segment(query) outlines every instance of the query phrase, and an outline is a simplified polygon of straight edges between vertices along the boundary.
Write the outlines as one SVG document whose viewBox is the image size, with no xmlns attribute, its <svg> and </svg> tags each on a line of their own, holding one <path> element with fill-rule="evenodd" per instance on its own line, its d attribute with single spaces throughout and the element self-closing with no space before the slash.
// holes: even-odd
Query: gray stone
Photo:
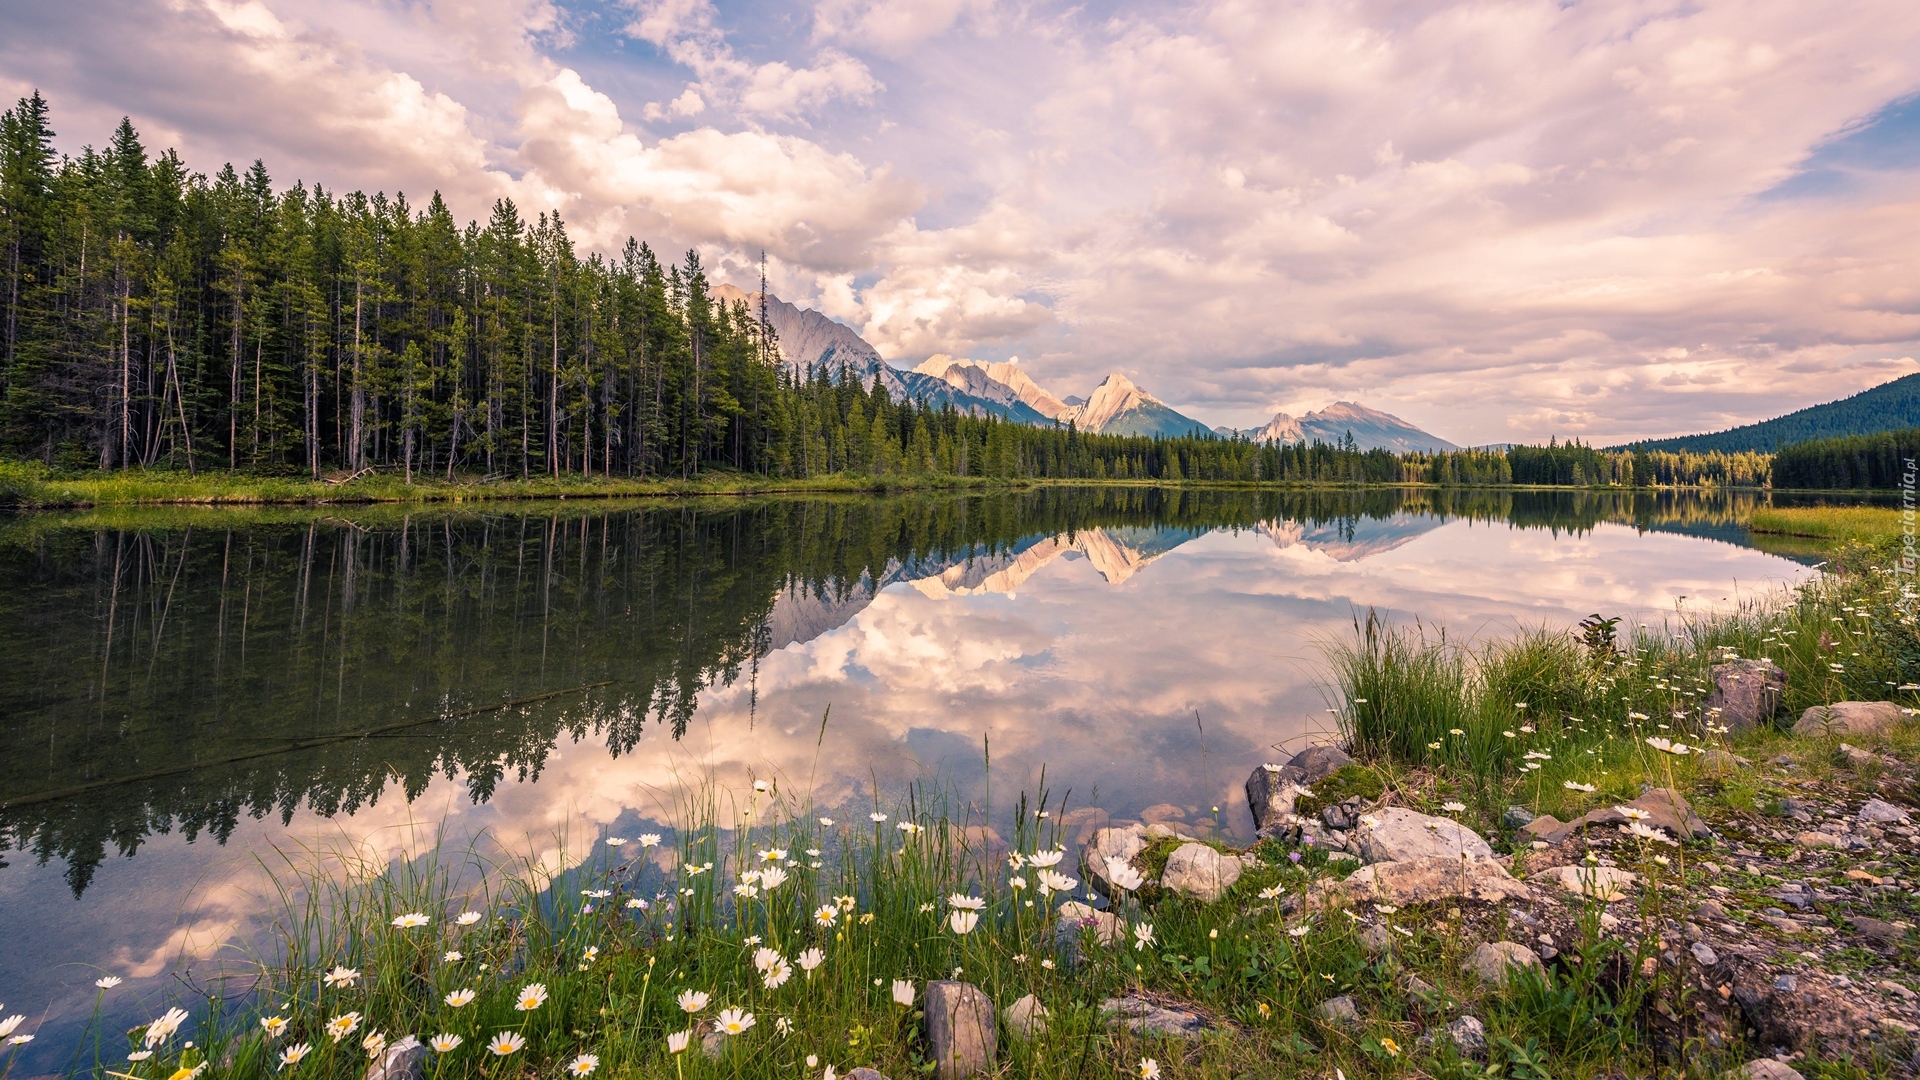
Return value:
<svg viewBox="0 0 1920 1080">
<path fill-rule="evenodd" d="M 1048 1011 L 1034 994 L 1026 994 L 1002 1011 L 1002 1020 L 1010 1035 L 1023 1041 L 1028 1041 L 1046 1033 Z"/>
<path fill-rule="evenodd" d="M 1728 772 L 1740 768 L 1751 767 L 1749 760 L 1722 749 L 1706 750 L 1701 756 L 1702 763 L 1710 770 L 1717 772 Z"/>
<path fill-rule="evenodd" d="M 1797 992 L 1797 977 L 1790 973 L 1784 973 L 1775 978 L 1774 989 L 1778 992 L 1790 994 Z"/>
<path fill-rule="evenodd" d="M 1151 1035 L 1189 1039 L 1197 1038 L 1212 1026 L 1207 1020 L 1194 1012 L 1166 1007 L 1135 994 L 1102 1000 L 1099 1012 L 1110 1028 L 1123 1027 L 1138 1035 Z"/>
<path fill-rule="evenodd" d="M 1696 941 L 1691 944 L 1690 949 L 1697 963 L 1704 967 L 1712 967 L 1719 963 L 1719 958 L 1716 952 L 1704 941 Z"/>
<path fill-rule="evenodd" d="M 1549 868 L 1531 876 L 1532 880 L 1553 880 L 1575 895 L 1609 901 L 1625 898 L 1625 888 L 1637 882 L 1636 874 L 1613 867 L 1581 864 Z"/>
<path fill-rule="evenodd" d="M 1445 1030 L 1446 1036 L 1453 1042 L 1460 1056 L 1470 1058 L 1481 1058 L 1487 1053 L 1488 1045 L 1484 1025 L 1476 1017 L 1469 1015 L 1462 1015 L 1447 1026 Z"/>
<path fill-rule="evenodd" d="M 995 1011 L 991 1000 L 983 991 L 969 983 L 950 980 L 937 980 L 928 983 L 925 999 L 928 1042 L 938 1080 L 961 1080 L 983 1073 L 993 1066 L 997 1050 Z"/>
<path fill-rule="evenodd" d="M 1343 1026 L 1357 1024 L 1360 1020 L 1356 1005 L 1351 996 L 1341 995 L 1321 1002 L 1315 1010 L 1324 1022 Z"/>
<path fill-rule="evenodd" d="M 1695 913 L 1697 918 L 1719 921 L 1727 920 L 1727 914 L 1723 906 L 1711 898 L 1703 901 L 1697 907 Z"/>
<path fill-rule="evenodd" d="M 1185 843 L 1170 854 L 1161 877 L 1161 885 L 1174 893 L 1209 903 L 1219 900 L 1240 877 L 1243 871 L 1242 860 L 1236 856 L 1223 853 L 1208 845 L 1200 843 Z"/>
<path fill-rule="evenodd" d="M 1353 763 L 1353 759 L 1338 747 L 1322 745 L 1310 747 L 1295 755 L 1288 764 L 1300 772 L 1300 784 L 1311 786 L 1345 766 Z"/>
<path fill-rule="evenodd" d="M 1533 899 L 1533 891 L 1512 876 L 1501 864 L 1490 859 L 1463 860 L 1455 856 L 1380 863 L 1362 867 L 1344 880 L 1317 882 L 1309 894 L 1309 904 L 1340 902 L 1350 906 L 1366 902 L 1399 906 L 1445 899 L 1471 899 L 1486 902 Z"/>
<path fill-rule="evenodd" d="M 1796 735 L 1859 735 L 1883 733 L 1892 729 L 1902 721 L 1904 715 L 1900 707 L 1891 702 L 1855 702 L 1850 701 L 1811 707 L 1805 710 L 1792 729 Z"/>
<path fill-rule="evenodd" d="M 1839 747 L 1839 751 L 1848 766 L 1857 770 L 1871 765 L 1882 764 L 1881 759 L 1876 755 L 1870 752 L 1843 742 Z"/>
<path fill-rule="evenodd" d="M 1308 791 L 1300 781 L 1301 771 L 1290 766 L 1269 763 L 1256 767 L 1246 782 L 1248 801 L 1258 831 L 1280 824 L 1287 816 L 1292 814 L 1298 797 Z"/>
<path fill-rule="evenodd" d="M 1878 798 L 1869 798 L 1858 813 L 1858 821 L 1875 824 L 1905 824 L 1909 819 L 1909 812 L 1899 807 Z"/>
<path fill-rule="evenodd" d="M 1523 807 L 1515 805 L 1507 807 L 1502 818 L 1502 823 L 1506 828 L 1517 830 L 1523 828 L 1541 816 Z"/>
<path fill-rule="evenodd" d="M 1714 687 L 1703 705 L 1710 717 L 1714 716 L 1733 733 L 1742 733 L 1769 722 L 1778 707 L 1787 682 L 1786 673 L 1770 660 L 1740 659 L 1714 665 L 1708 673 Z"/>
<path fill-rule="evenodd" d="M 1490 859 L 1493 851 L 1484 838 L 1453 819 L 1429 816 L 1405 808 L 1391 807 L 1363 816 L 1357 834 L 1361 858 L 1370 863 L 1404 862 L 1417 859 L 1441 857 L 1455 859 Z"/>
<path fill-rule="evenodd" d="M 708 1060 L 719 1060 L 724 1053 L 725 1043 L 730 1036 L 716 1027 L 705 1032 L 701 1037 L 702 1052 Z"/>
<path fill-rule="evenodd" d="M 1544 975 L 1544 966 L 1538 955 L 1531 949 L 1519 943 L 1504 941 L 1479 945 L 1463 964 L 1463 971 L 1470 972 L 1488 985 L 1498 987 L 1505 985 L 1513 968 L 1528 967 Z"/>
<path fill-rule="evenodd" d="M 414 1036 L 410 1034 L 389 1044 L 381 1054 L 368 1065 L 363 1080 L 421 1080 L 424 1074 L 424 1065 L 429 1053 L 427 1048 Z"/>
<path fill-rule="evenodd" d="M 1115 890 L 1110 881 L 1107 860 L 1115 857 L 1130 861 L 1147 846 L 1146 826 L 1136 825 L 1102 828 L 1094 833 L 1082 850 L 1081 860 L 1083 873 L 1087 880 L 1104 895 L 1112 896 Z"/>
<path fill-rule="evenodd" d="M 1432 995 L 1438 993 L 1437 988 L 1415 974 L 1408 974 L 1404 984 L 1408 992 L 1417 995 Z"/>
<path fill-rule="evenodd" d="M 1771 1058 L 1751 1060 L 1733 1073 L 1742 1080 L 1804 1080 L 1803 1075 L 1785 1063 Z"/>
<path fill-rule="evenodd" d="M 889 1080 L 885 1075 L 869 1067 L 857 1067 L 846 1074 L 846 1080 Z"/>
<path fill-rule="evenodd" d="M 1059 907 L 1055 927 L 1055 948 L 1064 961 L 1071 965 L 1078 961 L 1080 941 L 1084 932 L 1091 931 L 1096 942 L 1102 946 L 1111 946 L 1123 936 L 1125 929 L 1120 919 L 1111 912 L 1098 910 L 1082 901 L 1068 901 Z"/>
<path fill-rule="evenodd" d="M 1377 923 L 1368 924 L 1361 932 L 1360 937 L 1363 946 L 1369 954 L 1376 955 L 1388 951 L 1393 943 L 1393 935 L 1384 924 Z"/>
</svg>

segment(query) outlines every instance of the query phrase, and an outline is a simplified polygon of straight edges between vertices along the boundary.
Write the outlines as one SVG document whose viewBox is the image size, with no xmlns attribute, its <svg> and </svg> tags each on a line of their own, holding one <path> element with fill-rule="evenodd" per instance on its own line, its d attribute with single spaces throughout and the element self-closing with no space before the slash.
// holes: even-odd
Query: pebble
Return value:
<svg viewBox="0 0 1920 1080">
<path fill-rule="evenodd" d="M 1696 961 L 1703 967 L 1711 967 L 1716 965 L 1720 959 L 1717 954 L 1705 941 L 1697 941 L 1692 943 L 1690 949 Z"/>
<path fill-rule="evenodd" d="M 1864 823 L 1885 824 L 1905 823 L 1909 817 L 1908 812 L 1894 805 L 1877 798 L 1869 798 L 1858 813 L 1858 820 Z"/>
</svg>

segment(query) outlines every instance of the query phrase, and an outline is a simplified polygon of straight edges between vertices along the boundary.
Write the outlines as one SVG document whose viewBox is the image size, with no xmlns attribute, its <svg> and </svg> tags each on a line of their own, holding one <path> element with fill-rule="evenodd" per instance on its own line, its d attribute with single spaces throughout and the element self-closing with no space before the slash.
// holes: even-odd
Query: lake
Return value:
<svg viewBox="0 0 1920 1080">
<path fill-rule="evenodd" d="M 473 844 L 562 864 L 603 836 L 662 829 L 681 793 L 706 781 L 737 790 L 767 778 L 840 814 L 890 805 L 915 783 L 1000 814 L 1041 781 L 1092 816 L 1180 820 L 1250 839 L 1243 784 L 1249 770 L 1329 731 L 1321 652 L 1370 607 L 1470 638 L 1603 613 L 1653 625 L 1748 600 L 1802 581 L 1813 558 L 1758 551 L 1740 525 L 1754 495 L 1389 491 L 1301 492 L 1052 487 L 987 495 L 491 505 L 480 508 L 142 509 L 0 518 L 0 690 L 8 750 L 0 764 L 0 1000 L 36 1033 L 14 1075 L 60 1072 L 73 1055 L 102 973 L 125 977 L 103 1006 L 123 1028 L 245 963 L 255 930 L 276 914 L 275 868 L 337 848 L 380 861 Z"/>
</svg>

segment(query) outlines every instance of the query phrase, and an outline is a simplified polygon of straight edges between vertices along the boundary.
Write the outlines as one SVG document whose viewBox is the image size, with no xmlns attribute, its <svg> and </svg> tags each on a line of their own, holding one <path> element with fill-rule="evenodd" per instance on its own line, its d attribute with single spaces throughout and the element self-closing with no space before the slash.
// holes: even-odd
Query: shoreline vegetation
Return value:
<svg viewBox="0 0 1920 1080">
<path fill-rule="evenodd" d="M 1006 814 L 922 789 L 895 803 L 823 808 L 779 777 L 734 792 L 695 782 L 657 834 L 587 837 L 584 855 L 475 870 L 470 854 L 325 869 L 321 852 L 273 868 L 285 883 L 283 931 L 243 1006 L 163 1013 L 125 1037 L 103 1032 L 92 1072 L 148 1080 L 194 1075 L 360 1078 L 377 1059 L 396 1077 L 1052 1077 L 1401 1076 L 1595 1079 L 1623 1075 L 1788 1077 L 1908 1077 L 1920 1013 L 1911 926 L 1919 919 L 1920 837 L 1909 818 L 1920 751 L 1920 636 L 1885 544 L 1844 546 L 1813 581 L 1717 615 L 1676 614 L 1658 627 L 1593 617 L 1573 633 L 1540 630 L 1475 645 L 1369 614 L 1329 649 L 1341 751 L 1321 746 L 1281 764 L 1248 762 L 1262 836 L 1250 847 L 1229 843 L 1217 819 L 1124 822 L 1037 790 Z M 1779 671 L 1744 697 L 1735 673 Z M 1880 702 L 1871 725 L 1835 702 Z"/>
<path fill-rule="evenodd" d="M 416 475 L 412 482 L 378 472 L 321 479 L 216 471 L 188 475 L 168 468 L 70 472 L 50 470 L 37 463 L 0 460 L 0 509 L 43 510 L 136 506 L 269 506 L 493 502 L 789 494 L 894 494 L 921 491 L 990 491 L 1050 486 L 1156 486 L 1202 488 L 1317 489 L 1391 488 L 1469 490 L 1638 492 L 1684 490 L 1764 493 L 1765 487 L 1705 485 L 1634 486 L 1393 481 L 978 477 L 935 473 L 884 475 L 850 472 L 803 477 L 771 477 L 713 469 L 691 478 L 585 478 L 578 476 L 511 478 L 466 477 L 450 481 Z M 1800 508 L 1756 512 L 1756 532 L 1829 539 L 1869 539 L 1898 532 L 1897 511 L 1866 508 Z M 1829 498 L 1841 492 L 1807 489 Z M 1882 494 L 1875 491 L 1847 491 L 1845 495 Z"/>
</svg>

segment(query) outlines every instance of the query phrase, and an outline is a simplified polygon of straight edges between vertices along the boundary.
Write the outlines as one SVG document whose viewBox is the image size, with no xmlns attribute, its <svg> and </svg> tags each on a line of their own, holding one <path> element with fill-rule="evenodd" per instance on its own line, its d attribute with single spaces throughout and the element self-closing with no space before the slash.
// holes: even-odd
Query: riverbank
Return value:
<svg viewBox="0 0 1920 1080">
<path fill-rule="evenodd" d="M 1690 1060 L 1703 1077 L 1782 1047 L 1815 1075 L 1906 1075 L 1904 1025 L 1920 1026 L 1920 1010 L 1880 981 L 1920 986 L 1907 945 L 1920 850 L 1906 813 L 1920 742 L 1904 715 L 1877 733 L 1784 732 L 1802 708 L 1847 699 L 1914 701 L 1894 680 L 1908 644 L 1880 553 L 1850 550 L 1800 593 L 1660 628 L 1594 622 L 1582 640 L 1538 633 L 1472 651 L 1366 620 L 1336 658 L 1333 690 L 1353 762 L 1324 747 L 1284 763 L 1244 762 L 1265 837 L 1231 844 L 1215 821 L 1163 816 L 1128 823 L 1038 792 L 1007 815 L 923 791 L 898 804 L 826 809 L 777 778 L 759 790 L 662 793 L 677 810 L 660 833 L 576 837 L 474 881 L 464 852 L 398 865 L 315 861 L 284 877 L 287 937 L 265 955 L 249 1011 L 212 1014 L 191 998 L 180 1024 L 104 1037 L 92 1070 L 162 1080 L 212 1061 L 211 1075 L 358 1077 L 409 1034 L 444 1048 L 420 1051 L 426 1076 L 818 1076 L 862 1066 L 899 1080 L 972 1059 L 997 1076 L 1273 1076 L 1658 1075 Z M 1777 664 L 1787 684 L 1767 722 L 1741 731 L 1709 696 L 1730 653 Z"/>
</svg>

